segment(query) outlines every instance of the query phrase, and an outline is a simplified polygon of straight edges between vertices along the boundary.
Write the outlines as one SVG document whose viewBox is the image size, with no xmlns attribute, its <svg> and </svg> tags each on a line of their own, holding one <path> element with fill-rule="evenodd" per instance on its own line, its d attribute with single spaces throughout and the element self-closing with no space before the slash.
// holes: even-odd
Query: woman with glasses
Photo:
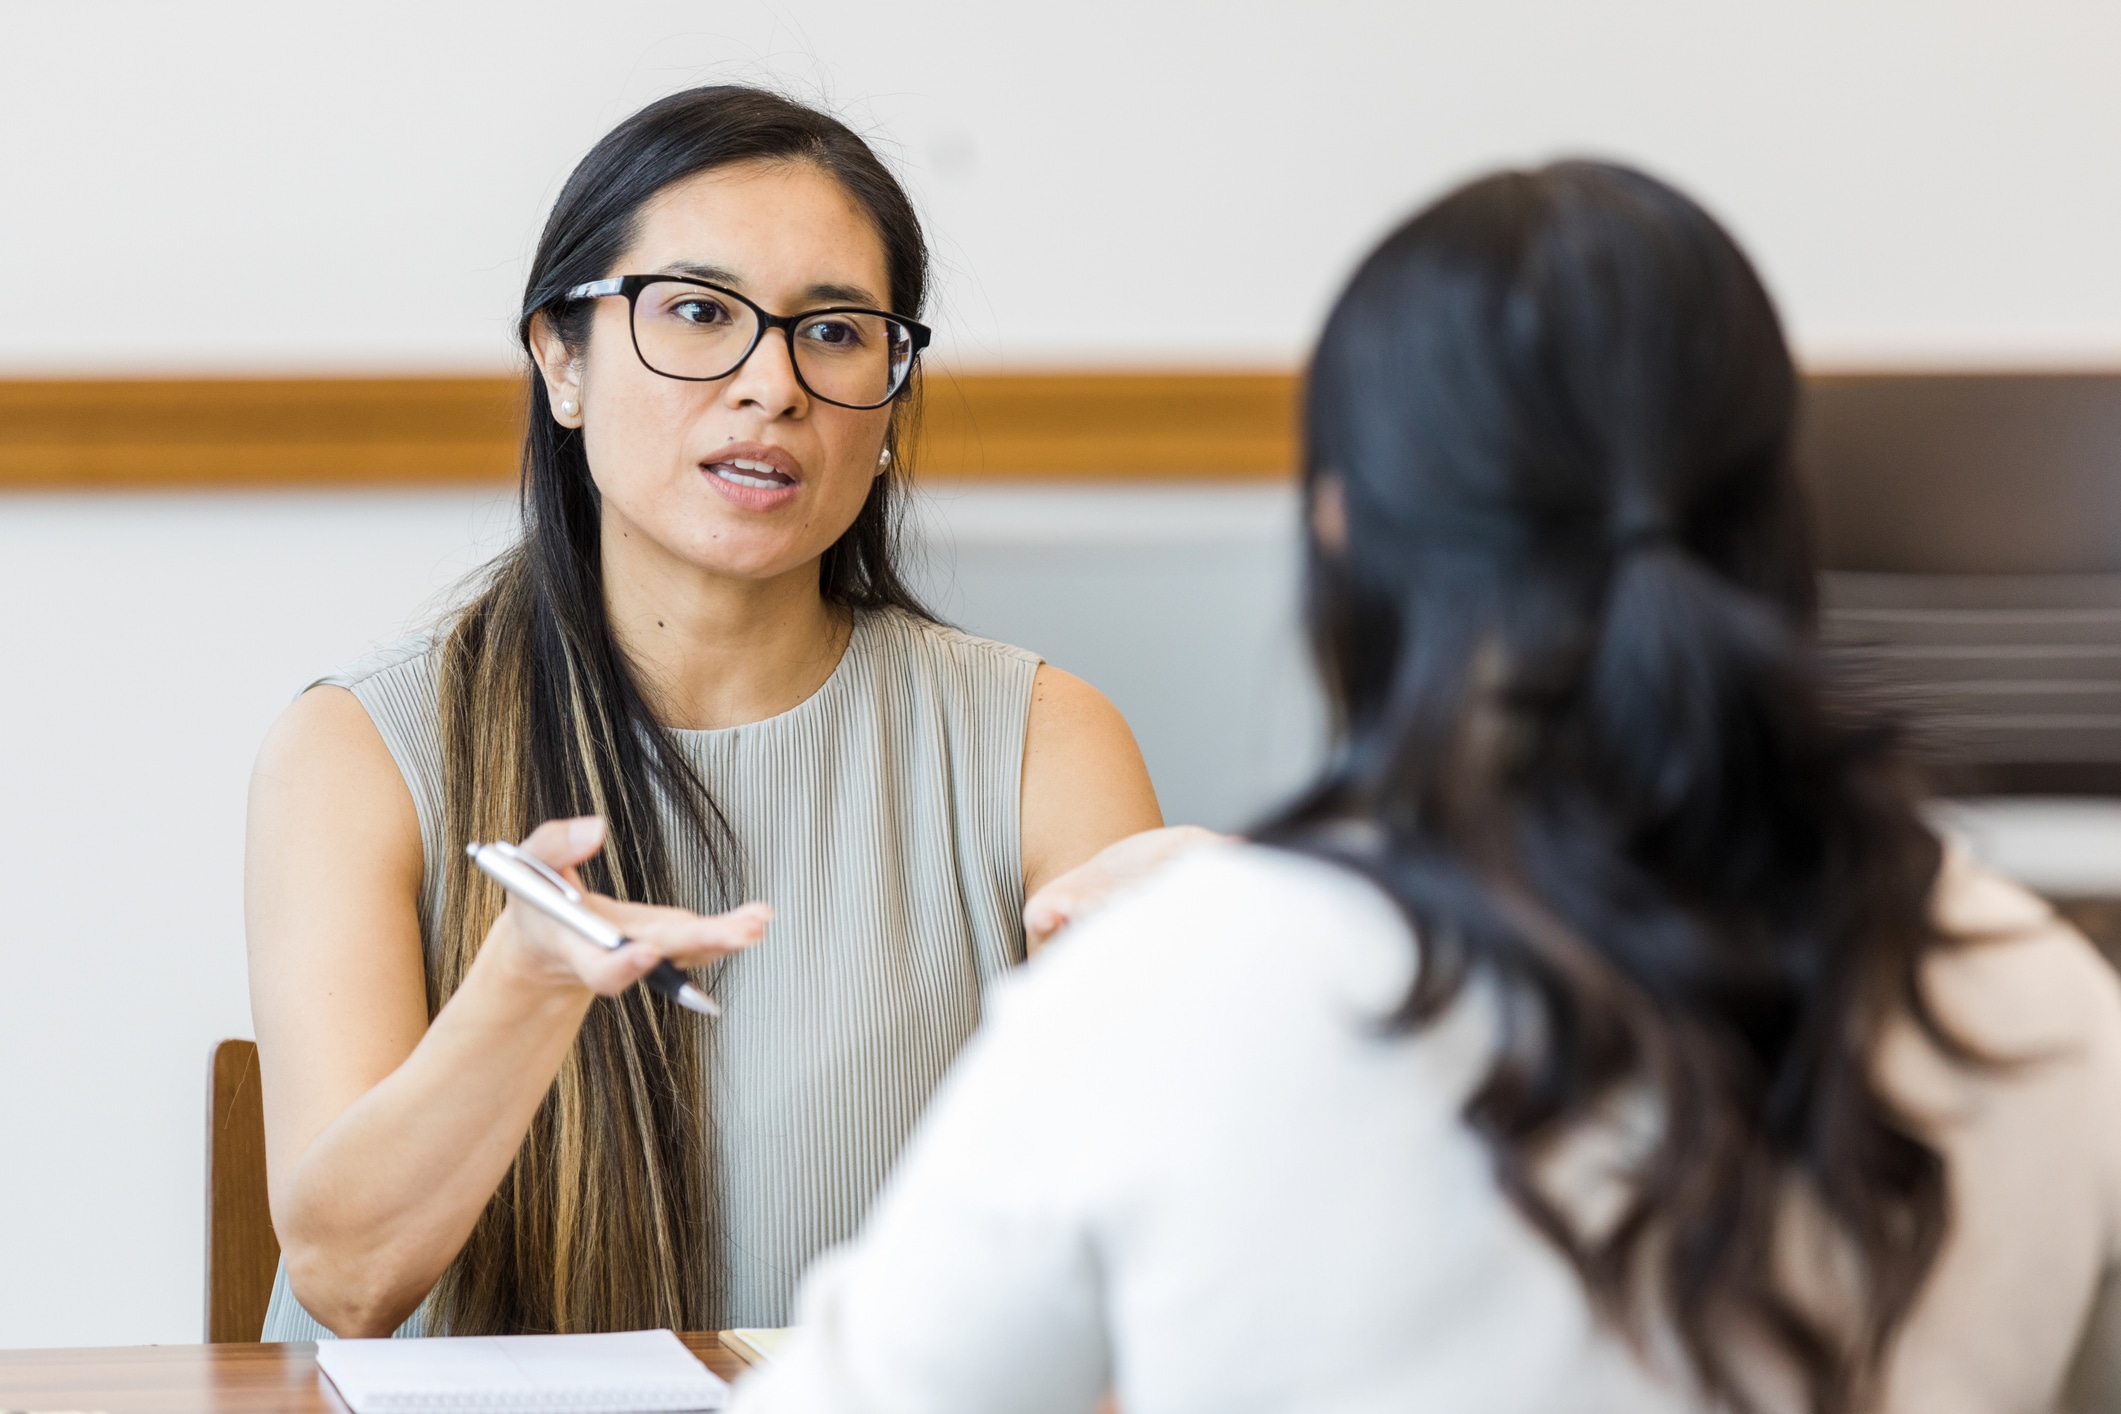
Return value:
<svg viewBox="0 0 2121 1414">
<path fill-rule="evenodd" d="M 742 1414 L 1087 1414 L 1110 1388 L 1127 1414 L 1454 1411 L 1488 1414 L 1962 1414 L 2121 1408 L 2121 988 L 2093 948 L 2034 897 L 1946 850 L 1925 825 L 1891 724 L 1842 692 L 1818 648 L 1806 509 L 1792 462 L 1798 384 L 1772 304 L 1738 246 L 1687 197 L 1636 171 L 1580 161 L 1477 180 L 1407 222 L 1364 261 L 1332 311 L 1310 372 L 1306 420 L 1311 632 L 1343 737 L 1319 777 L 1246 845 L 1204 848 L 1074 930 L 1003 989 L 854 1245 L 813 1270 L 793 1343 L 735 1401 Z"/>
<path fill-rule="evenodd" d="M 490 566 L 471 601 L 429 634 L 326 679 L 291 707 L 263 747 L 252 794 L 248 897 L 253 1006 L 263 1064 L 273 1216 L 285 1259 L 265 1337 L 782 1325 L 794 1280 L 816 1251 L 849 1235 L 995 979 L 1023 956 L 1026 893 L 1160 817 L 1128 728 L 1097 692 L 1021 650 L 955 633 L 927 616 L 902 579 L 894 535 L 923 326 L 926 244 L 905 193 L 862 141 L 836 121 L 774 95 L 728 86 L 680 93 L 632 117 L 590 151 L 561 192 L 537 251 L 518 329 L 531 361 L 520 544 Z M 634 942 L 606 954 L 505 898 L 466 858 L 467 844 L 513 840 L 582 886 Z M 635 983 L 667 957 L 720 1001 L 722 1016 L 707 1022 Z"/>
</svg>

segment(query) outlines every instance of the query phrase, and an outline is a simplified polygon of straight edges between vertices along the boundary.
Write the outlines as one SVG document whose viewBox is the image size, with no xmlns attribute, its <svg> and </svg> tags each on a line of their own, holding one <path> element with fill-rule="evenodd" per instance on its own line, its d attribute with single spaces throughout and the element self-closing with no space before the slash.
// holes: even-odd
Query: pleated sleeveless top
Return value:
<svg viewBox="0 0 2121 1414">
<path fill-rule="evenodd" d="M 772 903 L 776 916 L 763 942 L 717 966 L 712 981 L 725 1015 L 705 1024 L 718 1269 L 698 1274 L 721 1328 L 787 1325 L 798 1276 L 817 1253 L 852 1235 L 932 1091 L 978 1021 L 983 990 L 1024 955 L 1019 779 L 1037 655 L 888 610 L 858 613 L 841 663 L 814 696 L 783 715 L 730 729 L 675 733 L 737 839 L 743 895 Z M 445 838 L 435 640 L 412 639 L 319 681 L 351 689 L 376 725 L 412 792 L 426 858 L 420 922 L 425 937 L 441 918 L 447 856 L 465 842 Z M 261 1337 L 267 1341 L 329 1338 L 289 1290 L 283 1263 Z M 705 841 L 670 817 L 683 905 L 709 906 Z M 397 1334 L 425 1333 L 418 1313 Z"/>
</svg>

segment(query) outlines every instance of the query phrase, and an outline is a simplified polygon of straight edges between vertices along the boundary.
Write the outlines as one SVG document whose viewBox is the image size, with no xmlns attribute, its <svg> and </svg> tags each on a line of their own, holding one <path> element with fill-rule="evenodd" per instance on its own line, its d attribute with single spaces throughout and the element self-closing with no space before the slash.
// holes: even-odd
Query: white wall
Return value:
<svg viewBox="0 0 2121 1414">
<path fill-rule="evenodd" d="M 213 1039 L 251 1035 L 242 937 L 241 859 L 247 766 L 269 721 L 309 679 L 397 632 L 438 590 L 468 569 L 505 524 L 491 496 L 18 497 L 0 500 L 0 656 L 7 669 L 0 705 L 0 857 L 7 861 L 11 897 L 0 933 L 0 1148 L 0 1346 L 199 1340 L 202 1321 L 203 1152 L 206 1058 Z"/>
<path fill-rule="evenodd" d="M 1790 0 L 1748 4 L 1671 0 L 1077 0 L 1065 5 L 933 0 L 602 0 L 368 0 L 358 5 L 292 5 L 273 0 L 11 0 L 0 8 L 0 268 L 8 271 L 0 365 L 20 370 L 501 365 L 524 257 L 564 172 L 598 135 L 644 100 L 704 78 L 769 78 L 829 99 L 895 152 L 929 214 L 946 277 L 937 315 L 945 353 L 973 362 L 1295 362 L 1339 277 L 1388 224 L 1448 181 L 1495 163 L 1587 150 L 1638 160 L 1687 184 L 1733 224 L 1780 291 L 1802 350 L 1819 361 L 2113 361 L 2121 357 L 2121 180 L 2121 8 L 2100 0 Z"/>
<path fill-rule="evenodd" d="M 1748 6 L 1681 0 L 1016 5 L 830 0 L 800 5 L 492 0 L 346 5 L 0 0 L 0 372 L 501 368 L 525 254 L 567 166 L 610 124 L 651 96 L 709 77 L 769 78 L 832 100 L 895 153 L 930 217 L 941 261 L 943 353 L 969 363 L 1294 363 L 1344 270 L 1391 221 L 1446 182 L 1492 163 L 1589 150 L 1641 160 L 1702 194 L 1753 247 L 1816 362 L 2121 362 L 2120 6 L 2047 0 L 1786 0 Z M 506 532 L 506 506 L 488 494 L 0 498 L 0 839 L 15 885 L 0 945 L 0 1346 L 193 1340 L 199 1324 L 201 1123 L 206 1043 L 246 1032 L 239 891 L 243 779 L 264 724 L 306 677 L 393 635 Z M 1316 730 L 1293 639 L 1286 493 L 1138 491 L 938 493 L 934 589 L 967 626 L 1035 647 L 1107 689 L 1136 724 L 1173 816 L 1232 824 L 1303 770 Z"/>
</svg>

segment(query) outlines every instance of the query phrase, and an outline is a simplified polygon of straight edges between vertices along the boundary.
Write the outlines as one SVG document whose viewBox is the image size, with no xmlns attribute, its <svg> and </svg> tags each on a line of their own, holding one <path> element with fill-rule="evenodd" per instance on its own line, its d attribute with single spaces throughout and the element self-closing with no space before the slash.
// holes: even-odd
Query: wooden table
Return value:
<svg viewBox="0 0 2121 1414">
<path fill-rule="evenodd" d="M 0 1411 L 90 1411 L 107 1414 L 346 1414 L 346 1406 L 316 1368 L 314 1343 L 143 1346 L 0 1351 Z M 710 1332 L 680 1336 L 686 1345 L 714 1373 L 733 1380 L 746 1363 Z"/>
</svg>

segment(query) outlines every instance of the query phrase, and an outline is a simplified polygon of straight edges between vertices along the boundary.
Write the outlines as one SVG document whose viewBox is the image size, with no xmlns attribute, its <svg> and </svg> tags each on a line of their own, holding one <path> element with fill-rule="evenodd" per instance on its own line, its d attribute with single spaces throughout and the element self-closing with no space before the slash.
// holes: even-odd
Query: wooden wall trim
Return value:
<svg viewBox="0 0 2121 1414">
<path fill-rule="evenodd" d="M 276 379 L 0 381 L 0 487 L 49 488 L 442 484 L 506 480 L 515 468 L 519 389 L 513 380 L 481 378 Z"/>
<path fill-rule="evenodd" d="M 365 378 L 0 380 L 0 489 L 41 489 L 447 485 L 507 482 L 516 472 L 522 385 L 514 378 Z M 1289 373 L 1158 372 L 1020 374 L 929 372 L 915 465 L 922 476 L 957 479 L 1278 479 L 1291 474 L 1296 459 L 1296 375 Z"/>
<path fill-rule="evenodd" d="M 1298 376 L 1292 373 L 1109 373 L 931 376 L 923 405 L 918 470 L 932 476 L 993 479 L 1130 477 L 1282 479 L 1294 473 L 1298 452 Z"/>
</svg>

